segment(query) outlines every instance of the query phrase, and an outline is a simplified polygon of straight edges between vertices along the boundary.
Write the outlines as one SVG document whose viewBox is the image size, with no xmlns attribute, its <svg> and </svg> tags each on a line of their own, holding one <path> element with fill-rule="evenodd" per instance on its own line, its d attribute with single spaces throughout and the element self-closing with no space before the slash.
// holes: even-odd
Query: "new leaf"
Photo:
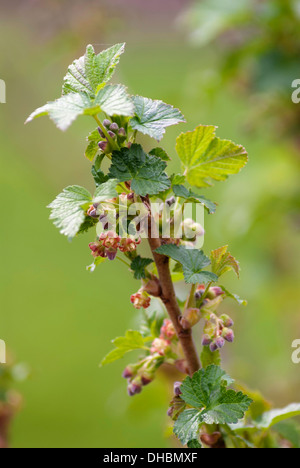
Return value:
<svg viewBox="0 0 300 468">
<path fill-rule="evenodd" d="M 228 246 L 224 246 L 211 252 L 211 258 L 212 272 L 219 276 L 219 277 L 227 272 L 233 270 L 236 274 L 239 278 L 240 268 L 239 263 L 228 251 Z"/>
<path fill-rule="evenodd" d="M 103 51 L 100 54 L 96 55 L 92 45 L 88 45 L 84 56 L 74 61 L 72 65 L 69 67 L 68 72 L 64 79 L 63 94 L 74 93 L 86 93 L 93 99 L 101 86 L 109 81 L 113 74 L 116 66 L 119 62 L 121 54 L 123 54 L 125 47 L 125 43 L 121 43 Z"/>
<path fill-rule="evenodd" d="M 37 118 L 48 114 L 50 118 L 61 131 L 66 131 L 77 118 L 82 115 L 94 116 L 103 111 L 110 116 L 116 115 L 129 116 L 133 115 L 133 106 L 130 98 L 126 92 L 126 87 L 122 85 L 108 85 L 99 90 L 95 98 L 91 98 L 85 94 L 77 94 L 71 93 L 63 96 L 55 101 L 50 102 L 34 111 L 28 118 L 26 124 Z"/>
<path fill-rule="evenodd" d="M 69 238 L 73 238 L 77 234 L 85 220 L 85 210 L 92 202 L 92 196 L 87 190 L 79 186 L 71 186 L 64 189 L 62 193 L 58 195 L 56 199 L 47 207 L 51 209 L 50 219 L 53 220 L 55 226 L 60 229 L 60 233 L 65 235 Z"/>
<path fill-rule="evenodd" d="M 177 246 L 173 244 L 170 244 L 159 247 L 156 252 L 162 255 L 165 255 L 182 264 L 184 276 L 186 283 L 191 283 L 195 284 L 200 283 L 207 283 L 211 281 L 218 281 L 218 276 L 213 273 L 201 270 L 210 265 L 210 261 L 208 257 L 206 257 L 202 251 L 195 249 L 188 249 L 183 246 Z"/>
<path fill-rule="evenodd" d="M 212 185 L 212 180 L 219 181 L 223 181 L 227 179 L 229 175 L 238 173 L 245 165 L 248 159 L 247 153 L 244 147 L 236 144 L 228 140 L 222 140 L 215 136 L 216 126 L 199 126 L 192 132 L 182 133 L 177 139 L 176 150 L 182 162 L 187 179 L 190 184 L 199 187 L 206 187 Z"/>
<path fill-rule="evenodd" d="M 131 351 L 139 349 L 146 349 L 146 342 L 152 338 L 144 338 L 140 332 L 136 331 L 128 330 L 126 333 L 125 337 L 119 337 L 113 340 L 112 342 L 116 348 L 107 355 L 102 361 L 100 365 L 101 366 L 111 363 L 115 361 L 124 357 L 124 355 Z"/>
<path fill-rule="evenodd" d="M 179 110 L 159 100 L 154 100 L 136 95 L 133 99 L 135 110 L 135 117 L 130 122 L 132 129 L 140 132 L 154 138 L 159 141 L 162 139 L 165 132 L 166 127 L 174 125 L 180 122 L 185 122 L 184 116 L 182 114 Z"/>
</svg>

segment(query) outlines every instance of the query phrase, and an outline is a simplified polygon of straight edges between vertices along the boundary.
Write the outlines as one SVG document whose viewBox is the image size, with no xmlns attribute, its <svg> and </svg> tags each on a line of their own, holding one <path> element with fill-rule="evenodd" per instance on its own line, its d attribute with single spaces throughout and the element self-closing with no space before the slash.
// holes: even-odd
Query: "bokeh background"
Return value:
<svg viewBox="0 0 300 468">
<path fill-rule="evenodd" d="M 1 264 L 0 281 L 0 337 L 6 341 L 11 357 L 18 362 L 26 362 L 31 369 L 29 379 L 14 386 L 23 394 L 23 404 L 11 427 L 11 445 L 15 447 L 166 447 L 173 443 L 165 436 L 167 424 L 166 411 L 170 397 L 170 386 L 164 374 L 136 397 L 129 400 L 121 373 L 127 360 L 102 369 L 97 368 L 101 358 L 111 349 L 110 340 L 136 324 L 139 318 L 128 299 L 139 285 L 121 267 L 112 262 L 91 275 L 85 268 L 91 261 L 88 246 L 90 234 L 68 243 L 48 220 L 47 204 L 68 184 L 80 184 L 92 189 L 93 184 L 89 172 L 90 164 L 84 157 L 85 135 L 94 125 L 87 119 L 79 120 L 66 134 L 60 133 L 47 118 L 24 127 L 24 122 L 29 113 L 37 107 L 59 96 L 63 77 L 69 63 L 84 53 L 87 44 L 92 43 L 98 51 L 113 43 L 127 41 L 127 48 L 113 81 L 125 82 L 131 92 L 163 100 L 180 108 L 188 123 L 168 130 L 163 143 L 173 158 L 171 171 L 179 168 L 174 148 L 177 132 L 191 130 L 199 123 L 219 125 L 218 135 L 245 145 L 249 152 L 250 162 L 242 173 L 208 191 L 206 195 L 220 204 L 216 214 L 206 218 L 205 251 L 229 243 L 231 252 L 241 261 L 242 273 L 240 281 L 228 275 L 227 286 L 248 300 L 248 308 L 241 308 L 230 302 L 226 311 L 234 316 L 236 323 L 236 342 L 224 351 L 224 366 L 231 375 L 251 388 L 260 390 L 277 407 L 299 399 L 300 367 L 291 362 L 291 342 L 300 337 L 300 243 L 299 186 L 300 164 L 297 123 L 299 108 L 291 102 L 291 82 L 300 76 L 299 62 L 287 69 L 283 63 L 277 68 L 284 72 L 279 81 L 276 69 L 270 70 L 260 48 L 251 47 L 250 59 L 236 60 L 237 67 L 229 77 L 226 67 L 226 55 L 242 51 L 250 36 L 259 37 L 250 20 L 256 18 L 256 27 L 264 30 L 267 44 L 276 51 L 286 36 L 273 34 L 274 25 L 284 31 L 294 30 L 286 50 L 295 49 L 299 58 L 299 1 L 295 2 L 288 23 L 279 6 L 290 2 L 271 2 L 277 9 L 258 21 L 258 15 L 248 9 L 262 3 L 266 9 L 269 2 L 214 1 L 209 22 L 204 14 L 191 10 L 195 2 L 170 0 L 115 0 L 56 0 L 1 0 L 0 31 L 0 77 L 7 83 L 7 104 L 0 104 L 0 191 L 2 203 L 2 219 L 0 233 Z M 252 29 L 234 11 L 234 20 L 214 30 L 217 15 L 227 6 L 230 14 L 235 3 L 246 9 Z M 258 86 L 255 73 L 259 62 L 266 86 Z M 199 32 L 201 28 L 209 32 L 205 40 Z"/>
</svg>

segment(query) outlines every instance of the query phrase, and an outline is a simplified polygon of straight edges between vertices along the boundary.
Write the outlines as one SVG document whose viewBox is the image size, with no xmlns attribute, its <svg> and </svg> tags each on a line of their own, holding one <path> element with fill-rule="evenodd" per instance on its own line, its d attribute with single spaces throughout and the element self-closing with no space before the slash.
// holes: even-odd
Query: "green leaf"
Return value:
<svg viewBox="0 0 300 468">
<path fill-rule="evenodd" d="M 101 366 L 111 363 L 115 361 L 124 357 L 124 355 L 131 351 L 139 349 L 146 349 L 146 343 L 151 338 L 147 337 L 147 338 L 143 337 L 141 333 L 137 331 L 127 330 L 125 337 L 118 337 L 112 341 L 112 342 L 116 348 L 107 355 L 105 357 L 102 361 L 100 365 Z"/>
<path fill-rule="evenodd" d="M 243 418 L 250 405 L 253 401 L 241 392 L 237 392 L 225 388 L 233 382 L 221 368 L 215 365 L 211 365 L 205 369 L 198 370 L 192 377 L 187 377 L 183 382 L 181 386 L 181 393 L 180 398 L 193 408 L 185 410 L 180 415 L 174 426 L 174 432 L 184 444 L 193 439 L 197 439 L 197 435 L 201 424 L 224 424 L 237 423 L 239 419 Z"/>
<path fill-rule="evenodd" d="M 68 94 L 70 95 L 63 96 L 55 101 L 47 103 L 46 105 L 35 110 L 28 118 L 25 123 L 28 123 L 41 116 L 49 115 L 50 118 L 60 130 L 65 131 L 68 129 L 71 124 L 75 121 L 78 116 L 83 115 L 85 111 L 91 107 L 91 102 L 87 96 L 79 94 Z"/>
<path fill-rule="evenodd" d="M 180 388 L 182 393 L 181 397 L 186 403 L 195 408 L 201 409 L 210 405 L 211 399 L 215 397 L 215 395 L 219 396 L 221 389 L 224 385 L 224 378 L 226 380 L 228 376 L 226 374 L 221 368 L 215 365 L 211 365 L 206 369 L 202 369 L 198 371 L 191 377 L 185 378 Z"/>
<path fill-rule="evenodd" d="M 192 439 L 194 440 L 190 440 L 187 444 L 188 449 L 189 448 L 190 448 L 196 449 L 195 448 L 201 449 L 202 447 L 199 441 L 197 440 L 199 439 Z"/>
<path fill-rule="evenodd" d="M 215 365 L 220 366 L 221 362 L 221 360 L 220 351 L 218 350 L 212 353 L 209 347 L 210 346 L 203 346 L 200 359 L 201 359 L 201 363 L 203 368 L 207 368 L 209 366 L 214 364 Z"/>
<path fill-rule="evenodd" d="M 177 124 L 180 122 L 185 122 L 184 117 L 179 110 L 158 100 L 153 100 L 139 96 L 135 96 L 133 99 L 135 110 L 135 117 L 130 122 L 132 129 L 140 132 L 154 138 L 159 141 L 161 140 L 165 132 L 166 127 Z"/>
<path fill-rule="evenodd" d="M 60 229 L 61 234 L 65 235 L 70 238 L 73 238 L 79 231 L 81 226 L 84 222 L 86 217 L 85 213 L 86 209 L 92 202 L 91 194 L 85 189 L 79 186 L 70 186 L 65 188 L 48 207 L 51 211 L 50 219 L 53 220 L 55 226 Z"/>
<path fill-rule="evenodd" d="M 95 141 L 90 141 L 85 151 L 85 156 L 88 160 L 93 161 L 99 150 L 98 143 Z"/>
<path fill-rule="evenodd" d="M 132 116 L 134 112 L 134 109 L 131 98 L 127 95 L 126 87 L 122 85 L 107 85 L 99 91 L 94 101 L 93 102 L 93 106 L 98 106 L 99 110 L 97 113 L 101 110 L 110 116 L 116 115 L 125 116 Z"/>
<path fill-rule="evenodd" d="M 249 397 L 241 392 L 236 393 L 234 390 L 226 390 L 222 387 L 218 401 L 211 402 L 211 405 L 205 410 L 201 413 L 201 418 L 204 423 L 209 424 L 225 424 L 236 423 L 243 418 L 250 405 L 252 401 Z"/>
<path fill-rule="evenodd" d="M 179 414 L 178 419 L 175 421 L 173 429 L 174 433 L 182 443 L 184 445 L 193 440 L 197 439 L 199 431 L 200 419 L 200 414 L 198 410 L 194 409 L 188 409 Z"/>
<path fill-rule="evenodd" d="M 178 185 L 184 184 L 186 180 L 185 176 L 181 174 L 173 174 L 170 178 L 172 186 L 172 187 Z"/>
<path fill-rule="evenodd" d="M 166 151 L 163 149 L 159 147 L 155 147 L 157 148 L 153 148 L 149 153 L 151 155 L 156 156 L 163 160 L 164 161 L 170 161 L 171 159 L 168 155 Z"/>
<path fill-rule="evenodd" d="M 239 263 L 228 251 L 228 246 L 224 246 L 211 252 L 211 258 L 212 272 L 219 276 L 219 277 L 227 272 L 233 270 L 236 274 L 239 278 L 240 268 Z"/>
<path fill-rule="evenodd" d="M 95 182 L 96 186 L 97 187 L 108 181 L 109 177 L 106 175 L 104 173 L 101 169 L 101 165 L 103 160 L 106 156 L 103 154 L 99 154 L 96 159 L 94 164 L 91 169 L 91 172 Z"/>
<path fill-rule="evenodd" d="M 166 167 L 166 163 L 159 158 L 147 155 L 143 150 L 141 146 L 142 145 L 134 144 L 129 148 L 122 148 L 121 151 L 114 151 L 112 154 L 112 165 L 110 169 L 110 176 L 115 178 L 122 182 L 128 181 L 132 180 L 131 187 L 134 192 L 138 195 L 145 196 L 148 194 L 153 195 L 168 189 L 171 185 L 167 175 L 164 171 Z"/>
<path fill-rule="evenodd" d="M 97 187 L 94 195 L 93 202 L 94 203 L 100 203 L 104 201 L 112 199 L 118 196 L 118 194 L 116 190 L 117 184 L 118 186 L 118 181 L 114 179 L 111 179 L 106 182 L 103 183 Z"/>
<path fill-rule="evenodd" d="M 218 277 L 214 274 L 206 271 L 201 271 L 210 264 L 209 258 L 205 256 L 203 252 L 196 249 L 188 249 L 183 246 L 177 246 L 173 244 L 170 244 L 159 247 L 156 252 L 162 255 L 165 255 L 182 264 L 184 276 L 186 283 L 191 283 L 196 284 L 198 283 L 205 284 L 211 281 L 217 281 Z"/>
<path fill-rule="evenodd" d="M 223 181 L 227 179 L 229 175 L 238 173 L 245 165 L 248 159 L 247 153 L 244 147 L 237 145 L 230 141 L 220 139 L 215 136 L 216 126 L 199 126 L 192 132 L 182 133 L 177 139 L 176 150 L 183 164 L 187 179 L 190 184 L 199 187 L 206 187 L 212 185 L 212 180 Z"/>
<path fill-rule="evenodd" d="M 146 277 L 145 268 L 154 262 L 153 261 L 152 259 L 144 258 L 140 257 L 142 256 L 138 256 L 132 261 L 131 265 L 131 269 L 134 273 L 134 278 L 138 280 L 145 279 Z"/>
<path fill-rule="evenodd" d="M 275 409 L 265 413 L 258 419 L 254 423 L 256 427 L 262 430 L 266 430 L 276 424 L 280 422 L 300 415 L 300 403 L 293 403 L 282 409 Z"/>
<path fill-rule="evenodd" d="M 211 214 L 215 213 L 216 209 L 216 204 L 212 202 L 205 197 L 197 194 L 190 189 L 188 189 L 182 185 L 174 185 L 173 188 L 174 194 L 178 197 L 186 199 L 188 201 L 200 202 L 206 208 L 209 213 L 210 214 Z"/>
<path fill-rule="evenodd" d="M 61 131 L 66 131 L 77 118 L 79 116 L 85 115 L 94 116 L 101 112 L 104 112 L 111 116 L 116 114 L 124 116 L 130 116 L 133 112 L 132 102 L 126 92 L 126 88 L 121 85 L 108 85 L 99 91 L 95 99 L 90 98 L 84 94 L 75 94 L 71 93 L 63 96 L 55 101 L 49 103 L 33 112 L 24 123 L 28 123 L 37 118 L 48 114 L 50 118 Z"/>
<path fill-rule="evenodd" d="M 290 441 L 294 447 L 295 448 L 300 448 L 300 428 L 296 421 L 292 420 L 287 420 L 276 424 L 273 428 L 275 431 L 279 433 L 281 437 L 282 437 L 286 440 Z"/>
<path fill-rule="evenodd" d="M 224 292 L 227 297 L 232 299 L 236 301 L 239 305 L 243 305 L 246 306 L 247 304 L 247 300 L 242 299 L 237 295 L 229 292 L 224 286 L 220 286 L 221 288 Z"/>
<path fill-rule="evenodd" d="M 101 52 L 100 54 L 96 55 L 92 45 L 88 45 L 84 56 L 74 61 L 72 65 L 69 67 L 68 72 L 64 79 L 63 94 L 74 93 L 87 93 L 90 97 L 94 97 L 97 93 L 99 87 L 110 80 L 114 72 L 116 66 L 119 62 L 121 54 L 123 54 L 125 47 L 125 43 L 117 44 L 112 47 Z"/>
</svg>

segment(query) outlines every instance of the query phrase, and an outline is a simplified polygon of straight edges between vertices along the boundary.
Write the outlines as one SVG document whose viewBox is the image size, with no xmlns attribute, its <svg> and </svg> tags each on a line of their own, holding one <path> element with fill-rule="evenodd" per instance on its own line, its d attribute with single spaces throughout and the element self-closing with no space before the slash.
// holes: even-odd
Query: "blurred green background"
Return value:
<svg viewBox="0 0 300 468">
<path fill-rule="evenodd" d="M 83 156 L 86 133 L 94 127 L 92 120 L 82 118 L 64 135 L 46 118 L 24 127 L 25 118 L 35 108 L 59 96 L 63 77 L 69 63 L 84 53 L 87 44 L 92 43 L 98 51 L 115 42 L 127 41 L 127 48 L 114 79 L 128 85 L 130 92 L 163 100 L 180 108 L 188 123 L 168 130 L 163 144 L 173 158 L 171 170 L 180 168 L 174 149 L 177 133 L 194 128 L 198 123 L 219 125 L 218 135 L 244 145 L 249 151 L 250 163 L 242 173 L 208 191 L 206 195 L 220 204 L 216 214 L 205 219 L 205 251 L 227 244 L 241 263 L 242 273 L 240 282 L 228 274 L 227 285 L 249 301 L 248 308 L 240 308 L 229 302 L 226 309 L 236 320 L 236 343 L 225 348 L 223 366 L 235 378 L 260 391 L 278 407 L 299 399 L 300 367 L 291 362 L 291 342 L 300 337 L 300 280 L 299 149 L 290 135 L 279 139 L 264 115 L 250 134 L 246 121 L 249 114 L 255 112 L 256 101 L 252 100 L 251 91 L 241 94 L 236 82 L 209 87 L 211 70 L 218 67 L 219 56 L 213 44 L 200 49 L 191 47 L 179 19 L 190 2 L 173 1 L 60 1 L 16 0 L 4 5 L 1 1 L 0 38 L 0 76 L 7 84 L 7 104 L 0 104 L 0 130 L 1 152 L 0 190 L 3 210 L 0 234 L 1 262 L 0 285 L 1 303 L 0 338 L 5 340 L 12 356 L 18 361 L 27 362 L 31 369 L 30 379 L 17 386 L 24 398 L 23 407 L 15 419 L 11 431 L 12 447 L 169 447 L 171 442 L 163 435 L 168 422 L 166 412 L 171 393 L 169 383 L 163 375 L 136 397 L 129 400 L 121 373 L 127 360 L 103 369 L 98 368 L 99 360 L 111 349 L 110 340 L 130 327 L 135 327 L 139 317 L 128 299 L 139 286 L 121 267 L 112 262 L 90 275 L 85 268 L 91 261 L 88 245 L 91 233 L 68 243 L 48 220 L 47 204 L 68 184 L 80 184 L 92 189 L 93 183 L 89 174 L 90 164 Z M 287 76 L 285 84 L 289 89 L 293 80 L 300 77 L 300 68 L 297 76 Z M 287 92 L 286 105 L 290 107 L 290 96 Z"/>
</svg>

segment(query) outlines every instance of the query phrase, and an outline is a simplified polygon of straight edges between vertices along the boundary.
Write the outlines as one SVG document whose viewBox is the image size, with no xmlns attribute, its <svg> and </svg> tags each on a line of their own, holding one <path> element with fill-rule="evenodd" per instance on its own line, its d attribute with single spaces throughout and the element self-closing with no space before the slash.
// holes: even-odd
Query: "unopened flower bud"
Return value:
<svg viewBox="0 0 300 468">
<path fill-rule="evenodd" d="M 167 414 L 170 418 L 172 418 L 174 411 L 174 407 L 172 406 L 168 409 Z"/>
<path fill-rule="evenodd" d="M 114 132 L 110 131 L 108 131 L 108 135 L 112 138 L 115 138 L 116 134 Z"/>
<path fill-rule="evenodd" d="M 126 136 L 126 132 L 124 128 L 122 127 L 121 127 L 118 132 L 118 134 L 119 136 L 124 137 Z"/>
<path fill-rule="evenodd" d="M 211 352 L 214 352 L 218 350 L 218 347 L 215 341 L 213 341 L 209 346 Z"/>
<path fill-rule="evenodd" d="M 131 366 L 127 366 L 124 370 L 122 376 L 124 377 L 122 378 L 128 379 L 133 377 L 135 373 L 133 368 Z"/>
<path fill-rule="evenodd" d="M 225 341 L 223 337 L 220 336 L 216 338 L 215 342 L 218 349 L 222 349 L 224 347 L 225 343 Z"/>
<path fill-rule="evenodd" d="M 174 395 L 176 396 L 180 396 L 182 393 L 180 388 L 182 384 L 182 382 L 175 382 L 174 385 Z"/>
<path fill-rule="evenodd" d="M 210 291 L 214 293 L 215 297 L 217 297 L 224 294 L 224 292 L 221 287 L 215 286 L 213 287 L 212 288 L 211 286 Z"/>
<path fill-rule="evenodd" d="M 209 346 L 212 342 L 212 340 L 209 335 L 205 334 L 204 336 L 203 334 L 202 341 L 202 346 Z"/>
<path fill-rule="evenodd" d="M 113 122 L 110 126 L 111 127 L 109 127 L 112 132 L 115 132 L 119 130 L 119 127 L 117 123 Z"/>
<path fill-rule="evenodd" d="M 171 206 L 175 204 L 176 200 L 174 196 L 166 200 L 166 204 L 169 206 Z"/>
<path fill-rule="evenodd" d="M 185 311 L 183 316 L 180 319 L 180 323 L 183 329 L 188 329 L 192 327 L 199 322 L 200 318 L 199 311 L 199 309 L 195 308 L 190 308 Z"/>
<path fill-rule="evenodd" d="M 232 330 L 228 328 L 224 328 L 222 332 L 222 336 L 227 342 L 232 343 L 234 340 L 234 334 L 233 330 Z"/>
<path fill-rule="evenodd" d="M 169 319 L 165 319 L 161 328 L 160 333 L 160 337 L 170 341 L 175 337 L 177 337 L 175 329 L 173 324 L 171 320 Z"/>
<path fill-rule="evenodd" d="M 152 375 L 149 373 L 145 373 L 141 375 L 141 381 L 143 386 L 145 386 L 149 384 L 153 381 L 153 375 Z"/>
<path fill-rule="evenodd" d="M 108 128 L 109 126 L 110 128 L 111 122 L 111 121 L 107 119 L 106 118 L 103 122 L 103 125 Z"/>
<path fill-rule="evenodd" d="M 100 141 L 98 144 L 98 145 L 101 151 L 102 150 L 104 152 L 105 152 L 108 146 L 108 142 L 106 141 Z"/>
<path fill-rule="evenodd" d="M 87 215 L 93 218 L 97 218 L 98 217 L 97 210 L 93 204 L 92 207 L 91 205 L 87 212 Z"/>
<path fill-rule="evenodd" d="M 227 315 L 226 316 L 225 314 L 220 317 L 220 321 L 221 319 L 223 323 L 226 328 L 231 328 L 234 324 L 233 320 Z"/>
<path fill-rule="evenodd" d="M 142 390 L 142 386 L 139 384 L 134 382 L 130 382 L 132 383 L 129 383 L 128 388 L 127 388 L 129 396 L 133 396 L 137 394 L 141 393 Z"/>
</svg>

